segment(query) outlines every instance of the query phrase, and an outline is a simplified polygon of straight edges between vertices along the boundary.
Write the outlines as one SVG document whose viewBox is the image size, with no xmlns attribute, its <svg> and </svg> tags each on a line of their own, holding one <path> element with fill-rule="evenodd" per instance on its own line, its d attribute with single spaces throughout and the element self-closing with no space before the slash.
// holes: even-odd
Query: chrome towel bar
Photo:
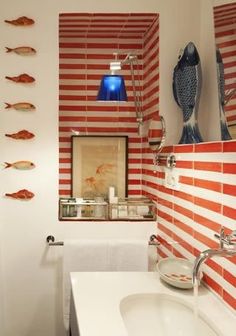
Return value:
<svg viewBox="0 0 236 336">
<path fill-rule="evenodd" d="M 63 246 L 64 244 L 64 242 L 62 241 L 55 241 L 55 237 L 51 235 L 49 235 L 48 237 L 47 235 L 46 242 L 47 242 L 49 246 Z M 160 243 L 157 236 L 155 235 L 151 235 L 148 243 L 149 245 L 156 246 L 160 245 Z"/>
</svg>

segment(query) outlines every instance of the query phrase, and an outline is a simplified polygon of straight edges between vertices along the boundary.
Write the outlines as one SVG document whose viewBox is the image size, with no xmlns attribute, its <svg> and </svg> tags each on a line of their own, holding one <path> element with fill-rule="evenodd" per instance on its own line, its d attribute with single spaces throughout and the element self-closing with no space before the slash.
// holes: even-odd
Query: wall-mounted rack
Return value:
<svg viewBox="0 0 236 336">
<path fill-rule="evenodd" d="M 47 242 L 49 246 L 64 246 L 64 242 L 62 241 L 55 241 L 55 237 L 53 235 L 49 235 L 48 237 L 47 235 L 46 242 Z M 159 246 L 160 244 L 159 239 L 158 241 L 158 236 L 154 235 L 151 235 L 149 239 L 149 240 L 148 244 L 154 246 Z"/>
</svg>

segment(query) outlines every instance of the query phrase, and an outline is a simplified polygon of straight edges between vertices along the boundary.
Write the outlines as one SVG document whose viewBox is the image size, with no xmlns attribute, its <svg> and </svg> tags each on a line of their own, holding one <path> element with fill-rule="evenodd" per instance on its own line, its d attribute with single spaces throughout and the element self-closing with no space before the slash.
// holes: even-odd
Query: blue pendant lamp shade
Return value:
<svg viewBox="0 0 236 336">
<path fill-rule="evenodd" d="M 127 97 L 124 80 L 122 76 L 111 74 L 113 75 L 104 75 L 102 78 L 99 91 L 97 96 L 97 100 L 100 101 L 127 101 Z"/>
</svg>

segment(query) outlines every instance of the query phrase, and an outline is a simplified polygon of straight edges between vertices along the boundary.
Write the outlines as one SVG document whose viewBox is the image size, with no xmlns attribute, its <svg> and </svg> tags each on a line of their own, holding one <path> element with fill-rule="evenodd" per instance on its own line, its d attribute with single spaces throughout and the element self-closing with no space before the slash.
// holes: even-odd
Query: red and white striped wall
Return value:
<svg viewBox="0 0 236 336">
<path fill-rule="evenodd" d="M 157 229 L 164 242 L 158 250 L 160 257 L 173 256 L 181 256 L 193 260 L 200 251 L 218 246 L 214 236 L 223 225 L 227 234 L 236 229 L 236 141 L 169 146 L 164 148 L 163 153 L 175 153 L 178 162 L 175 170 L 179 175 L 180 191 L 172 190 L 164 187 L 165 168 L 153 166 L 153 154 L 148 147 L 146 131 L 141 137 L 137 135 L 137 127 L 133 101 L 120 105 L 97 103 L 95 99 L 101 76 L 108 71 L 113 52 L 118 51 L 125 54 L 133 49 L 139 56 L 144 116 L 144 129 L 148 127 L 149 121 L 155 113 L 159 113 L 159 68 L 158 64 L 159 42 L 158 16 L 154 14 L 62 14 L 60 18 L 60 105 L 59 109 L 60 123 L 60 196 L 70 196 L 71 173 L 70 138 L 73 130 L 81 134 L 96 135 L 113 134 L 129 136 L 128 182 L 129 195 L 146 195 L 158 203 L 158 214 Z M 236 310 L 236 258 L 219 258 L 209 260 L 204 267 L 204 279 L 208 286 L 232 308 Z M 132 90 L 129 71 L 127 66 L 123 71 L 128 87 L 128 95 L 132 96 Z M 172 245 L 167 243 L 175 241 Z"/>
<path fill-rule="evenodd" d="M 166 148 L 165 151 L 175 153 L 177 160 L 177 165 L 174 170 L 179 176 L 179 184 L 180 190 L 172 190 L 165 187 L 164 183 L 165 171 L 163 167 L 158 167 L 157 172 L 149 177 L 150 180 L 148 189 L 151 194 L 156 192 L 158 204 L 158 231 L 164 242 L 158 250 L 160 257 L 172 256 L 183 257 L 192 260 L 201 252 L 209 248 L 215 248 L 219 245 L 213 235 L 219 232 L 222 226 L 225 228 L 225 232 L 229 233 L 236 229 L 236 141 L 225 142 L 206 143 L 191 145 L 178 145 Z M 208 260 L 204 266 L 204 280 L 206 284 L 232 308 L 236 311 L 236 257 L 226 258 L 220 258 Z M 170 242 L 174 242 L 174 244 L 167 244 Z"/>
<path fill-rule="evenodd" d="M 59 196 L 71 196 L 71 149 L 70 138 L 74 131 L 82 135 L 128 135 L 129 139 L 128 148 L 128 196 L 141 195 L 141 186 L 142 172 L 141 165 L 142 161 L 141 148 L 142 138 L 138 134 L 132 90 L 130 68 L 127 64 L 121 72 L 125 79 L 129 102 L 120 104 L 96 102 L 96 97 L 102 75 L 109 72 L 109 64 L 114 58 L 113 53 L 118 51 L 120 59 L 124 59 L 128 52 L 134 52 L 138 55 L 139 63 L 139 69 L 135 68 L 136 85 L 139 76 L 143 102 L 144 112 L 146 119 L 150 118 L 152 113 L 158 111 L 159 78 L 158 59 L 159 44 L 158 35 L 159 31 L 158 14 L 139 13 L 135 14 L 114 13 L 106 14 L 95 14 L 87 13 L 71 14 L 60 14 L 59 21 L 60 75 L 59 79 L 60 91 L 59 116 L 59 134 L 60 138 L 59 151 L 60 178 L 59 185 Z"/>
<path fill-rule="evenodd" d="M 215 31 L 216 44 L 219 48 L 223 59 L 225 76 L 225 89 L 228 90 L 236 88 L 236 3 L 232 3 L 214 7 L 214 11 Z M 229 125 L 236 125 L 236 94 L 230 101 L 225 108 L 226 115 L 227 121 Z"/>
</svg>

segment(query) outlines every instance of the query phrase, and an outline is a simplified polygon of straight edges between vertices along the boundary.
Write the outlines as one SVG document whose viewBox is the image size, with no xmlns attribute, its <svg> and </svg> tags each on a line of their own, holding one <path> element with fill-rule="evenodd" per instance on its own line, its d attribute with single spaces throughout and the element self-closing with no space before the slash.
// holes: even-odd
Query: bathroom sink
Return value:
<svg viewBox="0 0 236 336">
<path fill-rule="evenodd" d="M 149 293 L 147 294 L 135 294 L 127 296 L 120 301 L 120 312 L 129 336 L 179 336 L 224 336 L 217 329 L 200 311 L 196 319 L 195 316 L 193 307 L 191 306 L 183 300 L 168 294 Z"/>
</svg>

